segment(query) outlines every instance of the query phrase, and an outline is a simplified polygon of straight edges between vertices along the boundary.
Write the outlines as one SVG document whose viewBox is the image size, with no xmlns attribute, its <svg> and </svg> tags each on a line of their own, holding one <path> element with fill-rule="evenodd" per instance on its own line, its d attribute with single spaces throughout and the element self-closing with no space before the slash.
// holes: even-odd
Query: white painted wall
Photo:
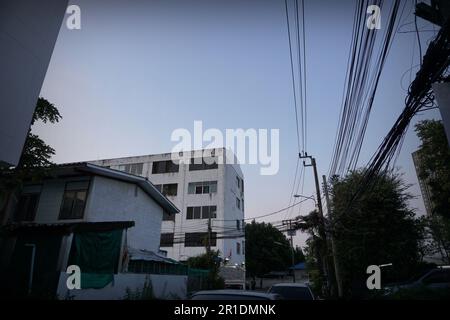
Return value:
<svg viewBox="0 0 450 320">
<path fill-rule="evenodd" d="M 94 176 L 91 180 L 83 219 L 71 220 L 58 220 L 66 182 L 75 181 L 79 181 L 89 179 L 89 177 L 82 177 L 63 179 L 54 179 L 45 181 L 42 185 L 40 197 L 36 214 L 35 222 L 40 223 L 73 222 L 79 222 L 83 221 L 92 222 L 115 221 L 135 221 L 135 226 L 127 230 L 127 242 L 129 246 L 138 249 L 144 249 L 159 252 L 160 234 L 163 210 L 156 202 L 138 187 L 134 184 L 124 182 L 99 176 Z"/>
<path fill-rule="evenodd" d="M 121 273 L 114 276 L 114 281 L 102 289 L 91 289 L 69 290 L 66 284 L 67 278 L 67 274 L 63 272 L 60 275 L 57 293 L 60 300 L 66 299 L 83 300 L 122 300 L 126 297 L 127 288 L 134 292 L 138 289 L 142 291 L 145 283 L 150 281 L 153 289 L 154 296 L 159 299 L 186 299 L 187 295 L 187 275 L 155 275 L 128 273 Z"/>
<path fill-rule="evenodd" d="M 159 250 L 161 223 L 163 214 L 163 209 L 141 189 L 137 185 L 99 176 L 95 176 L 91 182 L 90 192 L 88 198 L 85 213 L 85 221 L 93 222 L 110 221 L 135 221 L 135 226 L 129 229 L 127 233 L 127 242 L 129 246 L 138 249 L 144 249 L 156 252 Z"/>
</svg>

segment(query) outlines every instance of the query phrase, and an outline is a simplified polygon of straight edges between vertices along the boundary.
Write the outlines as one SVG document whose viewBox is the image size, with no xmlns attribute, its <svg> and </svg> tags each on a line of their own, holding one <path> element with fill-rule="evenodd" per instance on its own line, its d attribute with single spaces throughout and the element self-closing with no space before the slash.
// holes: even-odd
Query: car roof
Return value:
<svg viewBox="0 0 450 320">
<path fill-rule="evenodd" d="M 195 292 L 192 296 L 199 295 L 239 295 L 246 296 L 265 297 L 263 298 L 270 297 L 272 298 L 277 295 L 267 293 L 241 290 L 229 289 L 225 289 L 223 290 L 207 290 Z"/>
<path fill-rule="evenodd" d="M 309 288 L 309 286 L 305 283 L 276 283 L 278 284 L 273 284 L 272 287 L 302 287 Z"/>
</svg>

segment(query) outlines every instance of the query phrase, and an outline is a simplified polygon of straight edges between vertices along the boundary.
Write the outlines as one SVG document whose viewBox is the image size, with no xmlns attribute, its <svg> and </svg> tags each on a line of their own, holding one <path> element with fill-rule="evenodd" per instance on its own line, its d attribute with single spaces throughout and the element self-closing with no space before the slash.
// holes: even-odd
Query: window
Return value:
<svg viewBox="0 0 450 320">
<path fill-rule="evenodd" d="M 242 188 L 241 187 L 241 183 L 240 185 L 241 180 L 238 175 L 237 177 L 236 175 L 236 181 L 238 189 Z"/>
<path fill-rule="evenodd" d="M 174 233 L 161 233 L 160 243 L 160 247 L 173 247 L 174 241 Z"/>
<path fill-rule="evenodd" d="M 187 218 L 188 220 L 195 219 L 201 219 L 201 207 L 187 207 Z"/>
<path fill-rule="evenodd" d="M 143 169 L 143 163 L 137 163 L 133 164 L 125 164 L 119 165 L 118 169 L 121 171 L 122 171 L 135 175 L 142 175 Z"/>
<path fill-rule="evenodd" d="M 152 169 L 152 174 L 171 173 L 180 171 L 179 170 L 179 164 L 175 164 L 172 160 L 167 160 L 165 161 L 157 161 L 153 162 Z"/>
<path fill-rule="evenodd" d="M 236 220 L 236 229 L 239 230 L 240 230 L 240 220 Z"/>
<path fill-rule="evenodd" d="M 163 195 L 168 196 L 176 196 L 177 194 L 177 184 L 175 183 L 173 184 L 165 184 L 161 185 L 161 184 L 155 186 Z"/>
<path fill-rule="evenodd" d="M 241 251 L 241 245 L 238 241 L 236 244 L 236 254 L 240 255 Z"/>
<path fill-rule="evenodd" d="M 34 221 L 40 194 L 38 193 L 33 193 L 31 194 L 23 194 L 21 195 L 18 203 L 16 212 L 15 217 L 15 221 Z"/>
<path fill-rule="evenodd" d="M 185 247 L 205 247 L 208 243 L 208 232 L 198 232 L 194 233 L 185 233 Z M 217 237 L 215 232 L 211 232 L 210 242 L 211 240 L 210 245 L 212 246 L 216 246 L 216 239 Z"/>
<path fill-rule="evenodd" d="M 245 255 L 245 241 L 242 241 L 242 254 Z"/>
<path fill-rule="evenodd" d="M 195 219 L 201 219 L 216 218 L 216 214 L 217 208 L 216 206 L 199 206 L 195 207 L 187 207 L 187 218 L 188 220 Z"/>
<path fill-rule="evenodd" d="M 202 219 L 215 218 L 216 218 L 216 210 L 217 212 L 216 206 L 203 206 L 202 209 Z"/>
<path fill-rule="evenodd" d="M 79 219 L 83 218 L 84 214 L 84 210 L 87 196 L 89 181 L 79 181 L 75 182 L 70 182 L 66 183 L 65 191 L 63 197 L 62 205 L 61 207 L 59 219 Z"/>
<path fill-rule="evenodd" d="M 244 213 L 244 199 L 242 199 L 241 202 L 241 208 Z"/>
<path fill-rule="evenodd" d="M 199 158 L 195 158 L 191 159 L 191 163 L 189 165 L 189 171 L 203 170 L 216 169 L 218 168 L 217 159 L 217 157 L 212 158 L 208 159 L 207 163 L 206 163 L 204 158 L 203 157 L 200 164 L 200 162 Z"/>
<path fill-rule="evenodd" d="M 240 208 L 240 199 L 238 198 L 236 198 L 236 206 L 239 210 Z"/>
<path fill-rule="evenodd" d="M 165 221 L 175 221 L 175 214 L 170 214 L 165 211 L 163 212 L 163 216 L 162 220 Z"/>
<path fill-rule="evenodd" d="M 203 194 L 216 193 L 217 191 L 217 181 L 206 181 L 204 182 L 195 182 L 189 183 L 188 188 L 188 194 Z"/>
</svg>

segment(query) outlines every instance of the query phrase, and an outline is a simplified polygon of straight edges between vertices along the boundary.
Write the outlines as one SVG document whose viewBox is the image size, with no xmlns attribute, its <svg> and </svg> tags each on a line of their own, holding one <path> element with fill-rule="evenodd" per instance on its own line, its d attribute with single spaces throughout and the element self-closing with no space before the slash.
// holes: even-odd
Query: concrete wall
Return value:
<svg viewBox="0 0 450 320">
<path fill-rule="evenodd" d="M 14 165 L 18 163 L 35 107 L 65 12 L 68 0 L 41 0 L 37 1 L 21 0 L 1 0 L 0 5 L 0 97 L 1 104 L 0 115 L 0 162 L 5 162 Z"/>
<path fill-rule="evenodd" d="M 135 226 L 127 230 L 127 242 L 128 246 L 138 249 L 144 249 L 156 252 L 159 250 L 161 225 L 163 213 L 163 209 L 151 198 L 136 185 L 98 176 L 95 176 L 91 182 L 90 193 L 88 197 L 85 214 L 85 221 L 93 222 L 110 221 L 135 221 Z"/>
<path fill-rule="evenodd" d="M 135 293 L 138 288 L 141 292 L 145 284 L 150 282 L 153 289 L 154 296 L 159 299 L 186 299 L 187 295 L 187 276 L 183 275 L 153 275 L 129 273 L 122 273 L 115 275 L 112 283 L 101 289 L 91 289 L 69 290 L 66 285 L 67 273 L 61 273 L 59 281 L 57 294 L 60 300 L 68 299 L 81 300 L 121 300 L 125 299 L 128 289 Z"/>
<path fill-rule="evenodd" d="M 188 206 L 194 206 L 217 205 L 217 218 L 212 220 L 212 231 L 223 232 L 225 227 L 236 228 L 236 219 L 244 220 L 244 211 L 236 209 L 236 195 L 240 195 L 236 183 L 236 174 L 243 178 L 239 165 L 219 165 L 218 169 L 207 170 L 189 171 L 189 165 L 185 164 L 180 165 L 179 172 L 175 173 L 152 174 L 152 165 L 154 161 L 171 160 L 171 153 L 151 155 L 91 161 L 91 163 L 102 166 L 109 166 L 113 169 L 118 169 L 121 164 L 143 163 L 142 176 L 147 177 L 154 184 L 178 183 L 177 196 L 167 196 L 181 211 L 176 217 L 175 221 L 162 221 L 161 232 L 166 233 L 174 232 L 179 240 L 184 241 L 184 232 L 207 232 L 207 219 L 186 220 L 186 210 Z M 170 247 L 162 247 L 161 249 L 167 251 L 168 257 L 178 260 L 185 260 L 189 257 L 199 255 L 205 252 L 205 247 L 185 247 L 183 242 Z M 212 249 L 219 250 L 225 256 L 232 252 L 230 263 L 242 263 L 245 259 L 244 254 L 236 255 L 236 242 L 240 242 L 242 247 L 242 239 L 217 239 L 217 245 Z M 211 195 L 205 194 L 188 194 L 188 186 L 190 182 L 199 182 L 202 181 L 217 181 L 217 193 Z M 216 156 L 222 157 L 226 155 L 224 149 L 218 147 L 215 151 Z M 238 234 L 243 232 L 235 230 Z"/>
</svg>

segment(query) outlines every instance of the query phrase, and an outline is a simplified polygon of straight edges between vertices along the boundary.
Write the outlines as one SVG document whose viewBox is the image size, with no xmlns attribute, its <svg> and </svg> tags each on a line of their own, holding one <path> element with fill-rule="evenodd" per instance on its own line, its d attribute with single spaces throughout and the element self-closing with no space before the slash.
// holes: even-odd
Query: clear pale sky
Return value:
<svg viewBox="0 0 450 320">
<path fill-rule="evenodd" d="M 58 163 L 169 152 L 175 144 L 170 141 L 171 132 L 179 127 L 193 130 L 194 120 L 202 120 L 204 128 L 233 128 L 280 129 L 280 170 L 276 176 L 261 176 L 257 165 L 242 165 L 246 186 L 245 202 L 246 218 L 278 210 L 288 205 L 295 171 L 297 147 L 284 0 L 245 0 L 99 1 L 69 1 L 81 7 L 82 30 L 68 30 L 63 23 L 43 86 L 41 95 L 56 105 L 64 117 L 58 125 L 38 125 L 34 131 L 57 150 L 53 160 Z M 354 1 L 305 0 L 308 107 L 308 153 L 317 158 L 319 174 L 327 174 L 338 121 L 352 26 Z M 409 69 L 419 61 L 415 32 L 397 33 L 381 79 L 360 160 L 361 166 L 367 162 L 404 107 L 405 89 L 409 83 Z M 419 144 L 411 125 L 397 164 L 406 181 L 413 184 L 409 192 L 420 197 L 410 203 L 422 215 L 424 211 L 411 156 Z M 314 205 L 308 200 L 301 208 L 270 217 L 265 221 L 276 221 L 308 212 Z M 402 31 L 413 31 L 412 0 L 405 9 Z M 313 195 L 314 188 L 311 168 L 306 168 L 304 195 Z M 414 124 L 418 119 L 441 117 L 434 109 L 414 118 Z M 423 52 L 427 46 L 427 41 L 435 33 L 421 32 Z M 431 25 L 418 18 L 419 29 L 432 30 Z M 295 243 L 302 244 L 305 236 L 298 235 Z"/>
</svg>

